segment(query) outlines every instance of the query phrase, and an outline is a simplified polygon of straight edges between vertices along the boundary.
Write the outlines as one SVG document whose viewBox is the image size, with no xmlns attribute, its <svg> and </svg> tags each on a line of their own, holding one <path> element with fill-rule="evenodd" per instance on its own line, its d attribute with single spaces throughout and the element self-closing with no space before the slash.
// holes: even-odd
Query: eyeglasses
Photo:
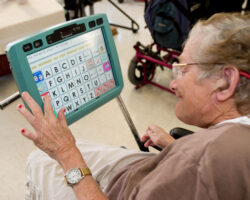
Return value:
<svg viewBox="0 0 250 200">
<path fill-rule="evenodd" d="M 178 79 L 182 77 L 183 76 L 183 72 L 184 68 L 183 67 L 190 65 L 224 65 L 224 63 L 182 63 L 174 62 L 172 65 L 172 72 L 173 74 L 175 79 Z M 242 76 L 246 77 L 246 78 L 250 79 L 250 74 L 244 71 L 240 70 L 239 73 Z"/>
<path fill-rule="evenodd" d="M 191 65 L 223 65 L 223 63 L 182 63 L 174 62 L 172 65 L 172 72 L 175 79 L 178 79 L 183 77 L 184 72 L 185 68 L 183 68 L 183 67 Z"/>
</svg>

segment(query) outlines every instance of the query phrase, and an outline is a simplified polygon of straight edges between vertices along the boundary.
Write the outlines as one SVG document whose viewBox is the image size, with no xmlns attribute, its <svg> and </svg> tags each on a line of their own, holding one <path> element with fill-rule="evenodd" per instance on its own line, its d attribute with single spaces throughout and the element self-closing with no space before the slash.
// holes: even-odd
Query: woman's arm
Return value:
<svg viewBox="0 0 250 200">
<path fill-rule="evenodd" d="M 72 168 L 88 168 L 80 152 L 76 146 L 74 137 L 68 127 L 64 113 L 66 108 L 61 109 L 58 114 L 58 118 L 54 115 L 53 110 L 50 98 L 47 94 L 44 98 L 44 114 L 38 104 L 34 100 L 27 92 L 23 92 L 22 97 L 29 107 L 31 111 L 27 110 L 23 105 L 18 105 L 18 110 L 30 124 L 34 128 L 34 132 L 26 129 L 22 129 L 21 132 L 24 136 L 33 141 L 36 146 L 46 153 L 52 158 L 58 161 L 65 173 Z M 107 200 L 106 196 L 100 189 L 95 181 L 92 176 L 85 176 L 80 182 L 73 186 L 73 189 L 76 195 L 78 200 Z"/>
</svg>

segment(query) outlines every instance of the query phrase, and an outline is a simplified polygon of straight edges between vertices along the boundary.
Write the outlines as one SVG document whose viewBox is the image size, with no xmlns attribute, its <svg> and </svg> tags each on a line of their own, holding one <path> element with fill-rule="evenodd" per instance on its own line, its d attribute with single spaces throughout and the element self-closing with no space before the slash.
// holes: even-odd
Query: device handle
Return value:
<svg viewBox="0 0 250 200">
<path fill-rule="evenodd" d="M 18 92 L 17 92 L 13 94 L 0 102 L 0 109 L 3 110 L 4 108 L 5 107 L 15 101 L 21 97 L 20 93 Z"/>
</svg>

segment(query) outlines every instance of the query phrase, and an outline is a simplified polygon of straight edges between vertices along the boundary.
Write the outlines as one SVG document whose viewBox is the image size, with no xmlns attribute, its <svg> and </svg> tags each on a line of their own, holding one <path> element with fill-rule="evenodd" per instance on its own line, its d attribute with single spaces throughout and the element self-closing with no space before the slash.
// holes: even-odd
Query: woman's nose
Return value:
<svg viewBox="0 0 250 200">
<path fill-rule="evenodd" d="M 177 83 L 175 82 L 177 82 L 176 79 L 173 79 L 170 83 L 170 89 L 173 91 L 177 90 L 176 89 L 176 87 Z"/>
</svg>

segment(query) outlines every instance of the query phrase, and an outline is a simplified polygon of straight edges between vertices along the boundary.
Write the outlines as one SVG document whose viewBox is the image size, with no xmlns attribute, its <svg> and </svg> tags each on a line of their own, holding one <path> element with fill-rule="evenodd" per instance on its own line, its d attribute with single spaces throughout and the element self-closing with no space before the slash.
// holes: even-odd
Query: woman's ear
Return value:
<svg viewBox="0 0 250 200">
<path fill-rule="evenodd" d="M 218 80 L 217 85 L 216 95 L 217 101 L 222 102 L 227 100 L 233 96 L 236 88 L 239 81 L 240 74 L 237 68 L 232 66 L 225 66 L 223 69 L 221 78 Z"/>
</svg>

